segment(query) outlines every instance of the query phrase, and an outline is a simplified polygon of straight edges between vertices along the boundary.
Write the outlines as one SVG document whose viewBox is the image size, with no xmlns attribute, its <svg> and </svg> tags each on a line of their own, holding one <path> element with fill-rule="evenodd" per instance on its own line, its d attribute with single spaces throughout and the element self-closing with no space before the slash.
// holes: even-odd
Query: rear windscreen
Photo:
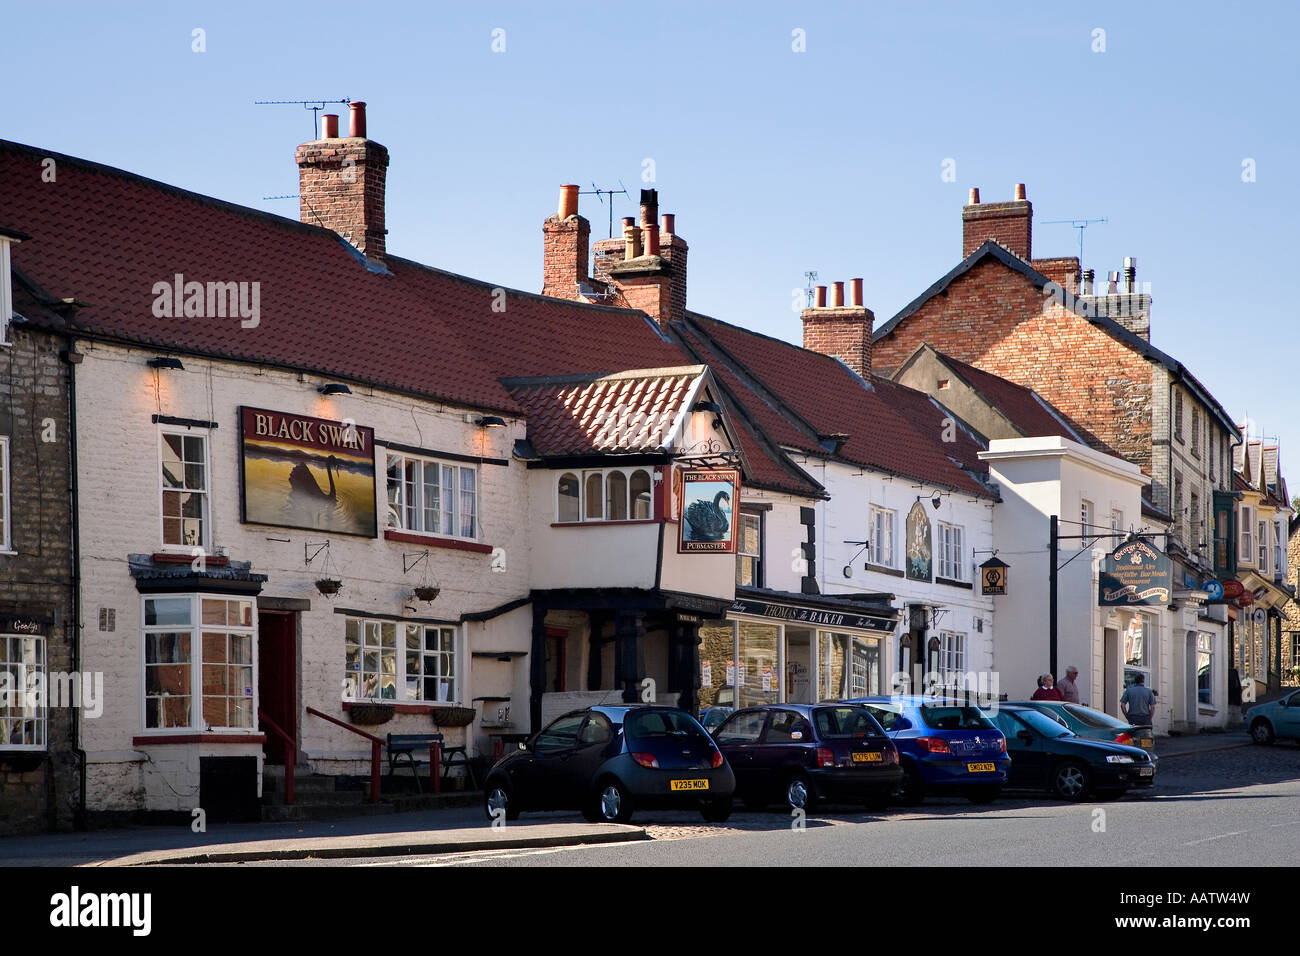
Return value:
<svg viewBox="0 0 1300 956">
<path fill-rule="evenodd" d="M 708 736 L 698 722 L 684 712 L 671 710 L 661 711 L 641 711 L 629 713 L 625 718 L 624 729 L 627 736 L 637 739 L 702 737 L 708 740 Z"/>
<path fill-rule="evenodd" d="M 993 725 L 975 707 L 957 706 L 939 706 L 925 705 L 919 708 L 923 723 L 930 728 L 940 730 L 975 730 L 994 729 Z"/>
<path fill-rule="evenodd" d="M 1079 706 L 1067 705 L 1062 708 L 1086 726 L 1098 729 L 1113 729 L 1117 730 L 1127 728 L 1129 724 L 1098 711 Z"/>
<path fill-rule="evenodd" d="M 834 737 L 883 736 L 883 730 L 867 710 L 863 708 L 851 707 L 818 708 L 814 713 L 814 720 L 819 736 L 823 738 Z"/>
</svg>

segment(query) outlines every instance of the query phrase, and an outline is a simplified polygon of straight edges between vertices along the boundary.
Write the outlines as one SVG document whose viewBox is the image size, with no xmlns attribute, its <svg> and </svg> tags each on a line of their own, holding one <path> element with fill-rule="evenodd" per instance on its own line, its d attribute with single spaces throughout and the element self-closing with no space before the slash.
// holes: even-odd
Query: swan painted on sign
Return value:
<svg viewBox="0 0 1300 956">
<path fill-rule="evenodd" d="M 338 459 L 332 455 L 326 461 L 326 469 L 329 485 L 328 491 L 321 489 L 315 477 L 308 466 L 302 462 L 297 463 L 289 474 L 291 500 L 302 500 L 322 502 L 337 502 L 337 493 L 333 471 L 338 465 Z"/>
<path fill-rule="evenodd" d="M 721 541 L 727 536 L 729 528 L 729 518 L 719 505 L 725 500 L 730 506 L 730 497 L 726 490 L 721 490 L 714 497 L 712 502 L 704 501 L 695 501 L 686 510 L 685 519 L 691 530 L 691 540 L 704 541 Z"/>
</svg>

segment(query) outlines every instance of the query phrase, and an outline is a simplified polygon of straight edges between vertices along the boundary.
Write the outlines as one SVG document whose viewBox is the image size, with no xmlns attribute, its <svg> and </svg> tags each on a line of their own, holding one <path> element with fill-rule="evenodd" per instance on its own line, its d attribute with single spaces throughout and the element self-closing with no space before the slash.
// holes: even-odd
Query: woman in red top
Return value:
<svg viewBox="0 0 1300 956">
<path fill-rule="evenodd" d="M 1054 676 L 1049 673 L 1039 676 L 1038 681 L 1038 688 L 1031 697 L 1032 700 L 1046 700 L 1063 701 L 1064 697 L 1060 690 L 1054 686 Z"/>
</svg>

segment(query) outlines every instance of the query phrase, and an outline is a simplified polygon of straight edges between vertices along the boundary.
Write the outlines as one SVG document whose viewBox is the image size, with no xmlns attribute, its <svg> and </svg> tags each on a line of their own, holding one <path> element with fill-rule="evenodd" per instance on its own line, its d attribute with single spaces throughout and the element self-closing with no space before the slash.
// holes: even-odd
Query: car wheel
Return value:
<svg viewBox="0 0 1300 956">
<path fill-rule="evenodd" d="M 499 812 L 504 809 L 504 817 L 506 821 L 516 820 L 520 814 L 508 785 L 499 781 L 495 781 L 488 784 L 485 790 L 484 803 L 486 813 L 489 819 L 495 821 Z"/>
<path fill-rule="evenodd" d="M 982 785 L 969 788 L 966 795 L 969 801 L 973 804 L 990 804 L 1001 795 L 1001 785 Z"/>
<path fill-rule="evenodd" d="M 908 765 L 905 769 L 904 776 L 900 786 L 898 801 L 907 806 L 918 806 L 923 802 L 925 795 L 925 788 L 919 772 L 914 766 Z"/>
<path fill-rule="evenodd" d="M 788 808 L 792 810 L 802 810 L 806 812 L 811 812 L 815 809 L 816 799 L 812 783 L 805 773 L 799 772 L 791 776 L 787 782 L 785 795 Z"/>
<path fill-rule="evenodd" d="M 610 823 L 628 823 L 632 814 L 632 798 L 626 787 L 620 782 L 614 779 L 607 779 L 599 785 L 596 801 L 597 814 L 600 821 Z"/>
<path fill-rule="evenodd" d="M 865 806 L 868 811 L 879 812 L 886 810 L 889 806 L 891 802 L 891 795 L 887 792 L 885 793 L 873 794 L 864 801 Z"/>
<path fill-rule="evenodd" d="M 701 813 L 705 821 L 716 823 L 726 822 L 732 812 L 732 798 L 719 798 L 702 804 Z"/>
<path fill-rule="evenodd" d="M 1253 742 L 1260 745 L 1270 745 L 1274 743 L 1275 737 L 1272 727 L 1267 720 L 1261 718 L 1256 720 L 1251 724 L 1250 731 Z"/>
<path fill-rule="evenodd" d="M 1089 789 L 1089 779 L 1087 770 L 1083 765 L 1074 761 L 1065 761 L 1058 766 L 1053 773 L 1052 782 L 1052 788 L 1056 795 L 1064 799 L 1074 801 L 1082 800 L 1087 794 Z"/>
</svg>

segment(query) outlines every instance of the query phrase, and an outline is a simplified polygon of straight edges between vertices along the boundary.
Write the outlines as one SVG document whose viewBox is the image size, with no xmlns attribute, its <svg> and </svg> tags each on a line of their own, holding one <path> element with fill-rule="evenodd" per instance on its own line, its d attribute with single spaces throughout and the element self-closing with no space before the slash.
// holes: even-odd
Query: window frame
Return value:
<svg viewBox="0 0 1300 956">
<path fill-rule="evenodd" d="M 385 449 L 385 497 L 388 511 L 386 529 L 416 535 L 472 542 L 482 541 L 482 501 L 481 468 L 475 463 L 455 461 Z M 425 474 L 428 465 L 433 465 L 437 471 L 439 497 L 438 528 L 434 530 L 426 529 Z M 462 534 L 464 520 L 463 501 L 464 494 L 462 472 L 468 472 L 474 475 L 473 502 L 473 535 Z M 412 509 L 405 500 L 406 478 L 405 462 L 418 464 L 418 476 L 411 483 L 418 500 Z M 391 491 L 394 481 L 391 471 L 395 460 L 402 464 L 396 483 L 402 494 L 401 502 L 394 502 Z M 454 532 L 442 531 L 442 522 L 448 510 L 442 506 L 450 492 L 451 502 L 451 522 Z M 412 511 L 420 527 L 407 527 L 406 514 L 408 510 Z M 451 469 L 452 479 L 450 488 L 444 484 L 445 469 Z M 395 515 L 399 523 L 392 523 Z"/>
<path fill-rule="evenodd" d="M 869 508 L 869 535 L 871 539 L 871 564 L 896 570 L 898 550 L 896 546 L 897 536 L 897 510 L 871 504 Z M 889 543 L 888 552 L 882 555 L 879 549 L 879 543 L 877 533 L 877 517 L 885 517 L 888 521 L 888 537 Z"/>
<path fill-rule="evenodd" d="M 939 546 L 936 550 L 938 558 L 936 576 L 951 580 L 965 583 L 967 579 L 965 572 L 965 545 L 964 526 L 941 521 L 935 523 Z M 951 544 L 951 532 L 956 532 L 957 542 L 955 546 Z M 949 558 L 950 547 L 954 553 L 951 564 Z M 945 569 L 950 572 L 945 574 Z"/>
<path fill-rule="evenodd" d="M 1214 707 L 1215 677 L 1215 660 L 1214 635 L 1208 632 L 1198 631 L 1196 638 L 1197 698 L 1198 705 Z M 1203 690 L 1200 686 L 1200 673 L 1202 657 L 1207 658 L 1207 679 L 1208 687 Z M 1203 643 L 1209 646 L 1203 647 Z"/>
<path fill-rule="evenodd" d="M 26 695 L 30 686 L 27 674 L 28 667 L 23 660 L 14 661 L 9 659 L 8 642 L 12 640 L 33 641 L 37 650 L 37 659 L 30 667 L 45 680 L 45 693 L 34 711 L 29 715 L 25 706 L 19 706 L 23 713 L 15 717 L 7 713 L 7 708 L 0 706 L 0 722 L 5 722 L 5 732 L 0 734 L 0 753 L 46 753 L 49 749 L 49 673 L 47 668 L 48 638 L 47 634 L 17 633 L 7 629 L 0 629 L 0 668 L 16 667 L 21 669 L 21 680 L 7 689 L 9 693 Z M 39 737 L 40 743 L 10 743 L 8 739 L 11 730 L 7 723 L 12 720 L 22 723 L 31 720 L 35 725 L 34 739 Z"/>
<path fill-rule="evenodd" d="M 1252 522 L 1252 507 L 1243 503 L 1238 512 L 1239 528 L 1241 537 L 1238 558 L 1239 563 L 1254 564 L 1257 557 L 1253 544 L 1253 538 L 1254 530 Z"/>
<path fill-rule="evenodd" d="M 144 733 L 151 735 L 209 733 L 258 735 L 259 679 L 258 609 L 255 596 L 196 591 L 176 593 L 168 592 L 140 594 L 140 652 L 139 663 L 142 685 L 139 714 L 140 725 Z M 251 670 L 251 695 L 248 694 L 250 723 L 248 727 L 208 726 L 203 716 L 204 686 L 203 682 L 204 656 L 204 634 L 220 632 L 228 638 L 232 633 L 249 637 L 249 666 Z M 187 726 L 149 726 L 148 719 L 148 635 L 158 633 L 175 633 L 188 632 L 190 641 L 189 659 L 186 665 L 190 667 L 190 720 Z M 244 602 L 250 605 L 250 625 L 205 625 L 203 621 L 203 600 Z M 190 622 L 189 626 L 165 624 L 147 625 L 147 601 L 187 598 L 190 603 Z M 230 662 L 228 657 L 222 666 L 241 666 Z"/>
<path fill-rule="evenodd" d="M 748 510 L 742 505 L 738 512 L 736 544 L 736 586 L 759 588 L 764 587 L 764 563 L 763 559 L 765 527 L 765 519 L 763 510 Z M 744 542 L 744 525 L 747 519 L 755 521 L 757 525 L 758 553 L 753 553 L 742 550 Z M 746 557 L 753 558 L 753 568 L 752 583 L 747 584 L 741 580 L 741 560 Z"/>
<path fill-rule="evenodd" d="M 573 468 L 560 470 L 553 480 L 553 523 L 566 525 L 620 523 L 650 523 L 656 521 L 655 468 L 649 464 L 628 466 L 612 466 L 605 468 Z M 578 519 L 565 519 L 561 517 L 561 483 L 567 476 L 576 476 L 578 483 Z M 625 487 L 625 517 L 609 518 L 609 492 L 610 476 L 617 473 L 623 478 Z M 648 516 L 635 518 L 636 506 L 635 478 L 638 474 L 644 474 L 648 482 Z M 600 517 L 588 516 L 589 499 L 588 482 L 598 476 L 600 480 Z"/>
<path fill-rule="evenodd" d="M 0 435 L 0 554 L 15 554 L 12 536 L 12 495 L 10 443 L 10 435 Z"/>
<path fill-rule="evenodd" d="M 968 650 L 968 634 L 964 632 L 959 632 L 941 629 L 938 633 L 939 641 L 939 647 L 937 651 L 936 668 L 941 675 L 966 674 L 966 662 Z M 954 665 L 947 664 L 949 660 L 958 662 Z"/>
<path fill-rule="evenodd" d="M 1258 552 L 1258 570 L 1262 576 L 1270 571 L 1268 562 L 1269 558 L 1269 544 L 1267 532 L 1268 522 L 1262 518 L 1257 518 Z"/>
<path fill-rule="evenodd" d="M 14 240 L 5 236 L 0 236 L 0 346 L 10 346 L 14 343 L 9 339 L 8 333 L 13 313 L 12 276 L 11 255 L 10 248 Z"/>
<path fill-rule="evenodd" d="M 1283 538 L 1281 524 L 1280 520 L 1275 519 L 1273 523 L 1273 557 L 1274 565 L 1272 570 L 1275 576 L 1281 576 L 1284 572 L 1282 540 Z"/>
<path fill-rule="evenodd" d="M 441 706 L 461 705 L 463 701 L 465 666 L 464 634 L 461 626 L 388 617 L 369 617 L 350 614 L 344 616 L 343 702 L 362 704 Z M 365 658 L 368 646 L 366 642 L 368 625 L 380 628 L 380 634 L 377 693 L 371 696 L 356 691 L 364 690 Z M 394 695 L 386 698 L 382 693 L 383 661 L 382 629 L 386 624 L 394 629 L 393 657 L 394 661 L 393 683 Z M 440 682 L 448 680 L 452 686 L 447 700 L 425 698 L 425 682 L 431 679 Z M 348 650 L 351 642 L 347 635 L 348 623 L 357 624 L 358 667 L 354 670 L 348 667 Z M 451 660 L 451 674 L 429 674 L 426 670 L 427 658 L 439 659 L 449 653 Z M 451 650 L 446 651 L 439 647 L 430 649 L 427 644 L 429 630 L 436 632 L 438 639 L 450 634 Z M 408 630 L 418 628 L 420 646 L 411 649 L 408 644 Z M 407 662 L 410 654 L 419 656 L 419 673 L 414 675 L 409 672 Z M 410 680 L 417 680 L 419 697 L 411 697 L 406 694 Z M 351 684 L 353 691 L 349 691 L 349 678 L 354 672 L 362 676 Z"/>
<path fill-rule="evenodd" d="M 212 515 L 212 429 L 196 426 L 159 424 L 158 428 L 157 449 L 157 469 L 159 516 L 159 539 L 162 552 L 181 552 L 193 554 L 196 547 L 204 554 L 211 553 L 213 542 Z M 164 506 L 164 496 L 169 490 L 163 479 L 163 458 L 167 434 L 185 438 L 195 437 L 203 442 L 204 456 L 203 464 L 205 477 L 204 486 L 201 491 L 191 491 L 187 489 L 170 489 L 177 494 L 198 494 L 202 496 L 202 514 L 200 518 L 202 533 L 202 541 L 195 544 L 180 543 L 176 544 L 166 542 L 166 528 L 167 518 Z M 182 473 L 185 460 L 182 456 Z"/>
<path fill-rule="evenodd" d="M 1081 497 L 1080 502 L 1080 515 L 1082 542 L 1084 546 L 1090 546 L 1096 539 L 1090 535 L 1094 528 L 1095 514 L 1095 505 L 1091 500 Z"/>
</svg>

